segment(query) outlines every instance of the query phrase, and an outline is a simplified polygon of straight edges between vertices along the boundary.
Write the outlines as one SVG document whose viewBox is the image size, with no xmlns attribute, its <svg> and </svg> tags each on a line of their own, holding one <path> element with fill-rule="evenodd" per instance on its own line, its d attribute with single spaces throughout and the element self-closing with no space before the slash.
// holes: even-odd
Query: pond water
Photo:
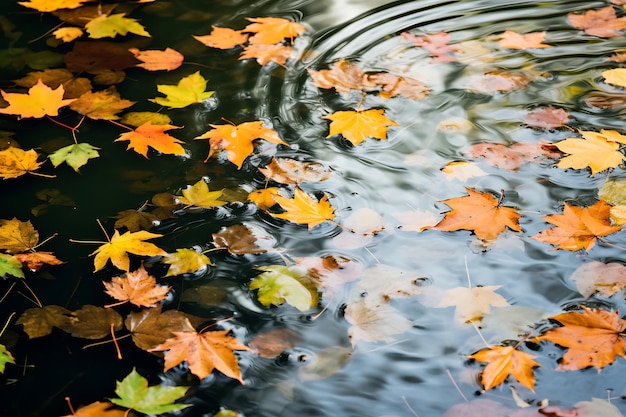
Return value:
<svg viewBox="0 0 626 417">
<path fill-rule="evenodd" d="M 471 145 L 558 142 L 584 131 L 626 130 L 623 89 L 605 82 L 600 73 L 623 65 L 608 58 L 626 47 L 624 36 L 593 36 L 571 25 L 567 14 L 612 7 L 621 18 L 623 6 L 606 1 L 461 0 L 377 1 L 175 1 L 159 0 L 136 7 L 129 13 L 153 34 L 129 44 L 144 49 L 174 48 L 185 56 L 185 65 L 173 71 L 150 72 L 132 67 L 117 88 L 123 97 L 137 102 L 132 111 L 158 111 L 156 84 L 175 84 L 183 77 L 199 70 L 215 94 L 204 102 L 181 109 L 162 109 L 181 130 L 169 132 L 183 142 L 189 158 L 148 152 L 149 159 L 126 149 L 127 142 L 112 142 L 125 130 L 104 121 L 85 120 L 76 136 L 100 148 L 100 157 L 89 161 L 78 174 L 64 164 L 54 169 L 48 161 L 41 171 L 58 175 L 52 179 L 28 175 L 0 182 L 0 219 L 30 220 L 43 238 L 57 234 L 40 249 L 53 252 L 66 263 L 27 275 L 27 282 L 43 305 L 60 305 L 74 311 L 87 304 L 103 306 L 112 302 L 101 285 L 121 272 L 110 265 L 94 273 L 92 252 L 96 246 L 69 242 L 74 240 L 104 240 L 97 218 L 111 236 L 118 212 L 141 207 L 157 193 L 176 193 L 205 177 L 211 190 L 228 189 L 228 204 L 219 208 L 179 210 L 149 230 L 165 235 L 154 242 L 171 253 L 178 248 L 212 249 L 213 235 L 226 226 L 246 223 L 278 249 L 260 254 L 232 255 L 223 250 L 207 253 L 214 265 L 194 274 L 164 279 L 167 267 L 156 259 L 146 260 L 150 272 L 173 288 L 162 308 L 180 310 L 218 323 L 246 345 L 261 333 L 288 328 L 297 341 L 271 359 L 246 350 L 236 352 L 245 386 L 216 372 L 200 381 L 183 365 L 164 373 L 162 358 L 137 349 L 129 338 L 119 340 L 124 359 L 118 361 L 111 343 L 84 348 L 94 341 L 72 337 L 56 328 L 51 335 L 29 340 L 13 317 L 0 340 L 12 353 L 18 364 L 7 364 L 2 389 L 3 416 L 58 416 L 68 414 L 65 396 L 77 406 L 114 397 L 115 384 L 134 368 L 153 384 L 166 383 L 192 387 L 183 401 L 194 405 L 179 413 L 185 416 L 211 416 L 223 407 L 248 416 L 406 416 L 433 417 L 460 415 L 540 416 L 537 408 L 548 403 L 566 410 L 597 397 L 626 412 L 623 357 L 604 368 L 564 371 L 555 369 L 565 350 L 549 342 L 523 342 L 529 330 L 549 328 L 547 318 L 584 305 L 623 312 L 624 295 L 583 297 L 570 275 L 587 261 L 622 262 L 624 250 L 598 242 L 589 252 L 560 250 L 530 237 L 549 227 L 542 216 L 563 212 L 563 204 L 593 205 L 608 174 L 557 168 L 555 159 L 541 158 L 509 171 L 469 155 Z M 328 197 L 338 217 L 311 228 L 275 218 L 246 199 L 249 192 L 279 185 L 258 172 L 275 156 L 320 164 L 332 174 L 324 181 L 304 181 L 298 186 L 315 198 Z M 303 312 L 288 304 L 265 308 L 248 286 L 260 266 L 283 265 L 300 257 L 321 258 L 329 255 L 347 262 L 337 281 L 321 289 L 320 305 Z M 301 22 L 308 30 L 294 40 L 294 57 L 283 66 L 238 59 L 241 47 L 223 50 L 203 46 L 192 36 L 208 34 L 213 26 L 241 29 L 249 23 L 246 18 L 272 16 Z M 467 189 L 491 193 L 521 214 L 521 233 L 508 230 L 487 244 L 468 231 L 447 232 L 430 228 L 451 208 L 441 201 L 467 195 Z M 391 74 L 419 81 L 429 90 L 421 99 L 321 88 L 314 83 L 310 71 L 326 70 L 341 59 L 357 64 L 363 72 Z M 226 120 L 237 124 L 258 119 L 276 131 L 289 146 L 260 144 L 239 170 L 223 156 L 206 161 L 207 141 L 193 139 Z M 485 366 L 466 357 L 486 347 L 519 343 L 536 358 L 534 392 L 512 378 L 483 393 L 480 376 Z M 45 35 L 59 19 L 4 2 L 0 9 L 6 39 L 1 45 L 50 51 Z M 356 109 L 382 109 L 394 122 L 382 140 L 370 138 L 355 146 L 339 135 L 329 136 L 329 121 L 321 117 Z M 0 130 L 12 132 L 21 147 L 47 154 L 73 142 L 69 131 L 44 119 L 21 119 L 2 115 Z M 457 320 L 454 306 L 438 307 L 445 290 L 469 286 L 494 286 L 509 306 L 496 306 L 474 325 Z M 27 288 L 8 278 L 1 283 L 0 320 L 33 307 Z M 501 48 L 498 36 L 507 31 L 526 33 L 546 31 L 545 48 Z M 527 114 L 544 106 L 567 111 L 568 121 L 546 129 L 528 123 Z M 0 86 L 5 91 L 32 69 L 2 64 Z M 433 54 L 408 38 L 449 33 Z M 487 408 L 449 411 L 456 404 L 470 404 L 478 398 L 493 401 Z M 373 297 L 382 297 L 374 310 L 356 312 Z M 58 120 L 74 126 L 80 117 L 67 111 Z M 623 231 L 606 237 L 613 244 L 626 246 Z M 610 181 L 625 177 L 620 167 L 610 171 Z M 532 408 L 521 409 L 510 387 Z M 117 309 L 123 316 L 138 309 L 124 306 Z M 8 35 L 22 32 L 13 45 Z"/>
</svg>

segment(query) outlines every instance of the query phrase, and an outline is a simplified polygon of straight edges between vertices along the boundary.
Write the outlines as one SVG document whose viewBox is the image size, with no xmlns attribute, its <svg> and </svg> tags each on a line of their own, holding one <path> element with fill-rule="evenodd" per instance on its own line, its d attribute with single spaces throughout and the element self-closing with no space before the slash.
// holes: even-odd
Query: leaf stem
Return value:
<svg viewBox="0 0 626 417">
<path fill-rule="evenodd" d="M 612 243 L 607 241 L 601 237 L 597 236 L 596 237 L 596 238 L 605 244 L 621 250 L 626 250 L 626 248 Z"/>
<path fill-rule="evenodd" d="M 446 372 L 451 381 L 453 385 L 457 390 L 461 396 L 465 401 L 465 402 L 469 402 L 469 401 L 460 388 L 453 377 L 450 370 L 446 368 Z"/>
<path fill-rule="evenodd" d="M 120 348 L 117 342 L 114 331 L 115 331 L 115 323 L 111 322 L 110 324 L 110 328 L 113 342 L 115 346 L 117 354 L 118 359 L 121 360 L 123 359 Z"/>
<path fill-rule="evenodd" d="M 102 224 L 100 220 L 98 219 L 96 219 L 97 222 L 107 239 L 107 240 L 110 244 L 111 241 L 109 236 Z"/>
<path fill-rule="evenodd" d="M 17 312 L 12 312 L 2 329 L 1 331 L 0 329 L 0 338 L 8 326 L 11 320 L 16 313 Z"/>
<path fill-rule="evenodd" d="M 109 122 L 117 126 L 121 127 L 130 131 L 131 131 L 135 130 L 131 128 L 130 127 L 123 124 L 117 122 L 113 120 L 109 120 Z"/>
<path fill-rule="evenodd" d="M 31 293 L 39 308 L 43 308 L 43 306 L 41 302 L 37 296 L 34 292 L 26 282 L 27 281 L 22 281 L 27 290 Z"/>
<path fill-rule="evenodd" d="M 95 244 L 102 244 L 111 243 L 109 242 L 99 241 L 81 240 L 69 239 L 69 242 L 76 243 Z"/>
<path fill-rule="evenodd" d="M 33 247 L 28 249 L 35 251 L 34 250 L 37 248 L 41 246 L 50 240 L 59 235 L 57 234 L 59 233 L 54 233 L 54 234 L 50 236 L 44 240 Z"/>
</svg>

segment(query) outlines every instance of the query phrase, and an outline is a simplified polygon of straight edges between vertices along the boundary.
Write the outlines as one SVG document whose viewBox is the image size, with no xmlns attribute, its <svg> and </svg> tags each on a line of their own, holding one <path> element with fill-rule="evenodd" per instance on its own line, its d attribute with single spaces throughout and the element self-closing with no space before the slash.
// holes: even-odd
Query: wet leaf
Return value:
<svg viewBox="0 0 626 417">
<path fill-rule="evenodd" d="M 518 168 L 522 165 L 529 162 L 540 162 L 542 158 L 551 159 L 556 159 L 562 156 L 561 152 L 557 152 L 553 145 L 548 143 L 524 143 L 520 142 L 507 146 L 502 144 L 492 143 L 481 143 L 472 145 L 468 151 L 472 158 L 482 157 L 486 164 L 509 170 L 514 170 Z"/>
<path fill-rule="evenodd" d="M 75 43 L 72 50 L 65 55 L 65 60 L 68 70 L 74 73 L 79 73 L 86 72 L 92 74 L 98 74 L 105 70 L 111 70 L 118 71 L 135 66 L 138 62 L 128 50 L 127 46 L 116 43 L 104 41 L 84 41 Z"/>
<path fill-rule="evenodd" d="M 421 285 L 427 280 L 416 272 L 405 270 L 387 265 L 381 264 L 365 269 L 362 273 L 361 279 L 356 284 L 354 288 L 354 292 L 360 295 L 362 301 L 369 306 L 377 306 L 389 302 L 393 299 L 421 294 L 422 290 Z"/>
<path fill-rule="evenodd" d="M 202 333 L 192 332 L 173 332 L 174 336 L 157 347 L 152 351 L 166 351 L 164 369 L 166 371 L 183 362 L 186 361 L 192 374 L 202 379 L 211 374 L 215 369 L 230 378 L 237 379 L 242 385 L 244 383 L 234 350 L 249 350 L 248 347 L 232 336 L 228 336 L 229 330 L 221 330 Z"/>
<path fill-rule="evenodd" d="M 0 249 L 3 249 L 10 253 L 18 253 L 27 251 L 36 247 L 39 240 L 39 234 L 30 221 L 21 221 L 16 218 L 10 220 L 0 219 Z"/>
<path fill-rule="evenodd" d="M 470 88 L 484 94 L 503 93 L 522 89 L 526 87 L 531 80 L 528 76 L 522 73 L 508 72 L 506 71 L 492 70 L 479 75 L 471 79 Z"/>
<path fill-rule="evenodd" d="M 113 277 L 110 282 L 103 281 L 107 294 L 119 301 L 124 302 L 128 302 L 141 307 L 153 307 L 158 303 L 166 298 L 171 287 L 156 284 L 156 279 L 148 273 L 142 265 L 138 269 L 132 272 L 128 272 L 123 276 Z"/>
<path fill-rule="evenodd" d="M 48 335 L 52 332 L 53 327 L 62 328 L 66 327 L 68 322 L 68 316 L 66 316 L 72 312 L 63 307 L 54 305 L 47 305 L 41 308 L 33 308 L 25 310 L 18 319 L 16 323 L 23 325 L 24 331 L 28 336 L 31 339 Z"/>
<path fill-rule="evenodd" d="M 41 12 L 50 12 L 55 11 L 59 9 L 74 9 L 82 6 L 82 4 L 90 0 L 30 0 L 23 2 L 18 2 L 20 5 L 31 8 L 35 9 Z"/>
<path fill-rule="evenodd" d="M 605 263 L 592 260 L 582 265 L 573 272 L 570 279 L 576 283 L 577 290 L 584 296 L 588 298 L 595 293 L 609 297 L 622 291 L 626 286 L 626 266 L 619 263 Z"/>
<path fill-rule="evenodd" d="M 528 353 L 517 350 L 511 346 L 496 346 L 482 350 L 467 357 L 482 362 L 487 362 L 488 364 L 483 371 L 481 377 L 481 382 L 485 390 L 493 388 L 504 382 L 506 378 L 510 375 L 517 379 L 519 383 L 534 392 L 535 381 L 533 367 L 541 366 L 534 360 L 535 356 Z"/>
<path fill-rule="evenodd" d="M 285 328 L 279 328 L 258 334 L 249 342 L 248 347 L 259 356 L 267 358 L 273 358 L 279 355 L 285 351 L 294 347 L 299 338 L 297 333 L 292 330 Z"/>
<path fill-rule="evenodd" d="M 412 211 L 407 211 L 391 213 L 391 215 L 400 221 L 399 229 L 407 232 L 411 231 L 418 232 L 422 232 L 423 230 L 430 229 L 441 221 L 443 217 L 440 213 L 436 213 L 428 210 L 414 210 Z"/>
<path fill-rule="evenodd" d="M 114 226 L 117 230 L 125 227 L 129 232 L 136 232 L 140 230 L 150 230 L 155 224 L 155 222 L 159 220 L 156 216 L 151 213 L 141 210 L 128 209 L 130 210 L 124 210 L 120 212 L 115 216 L 116 220 Z"/>
<path fill-rule="evenodd" d="M 354 303 L 350 303 L 345 310 L 345 318 L 352 326 L 348 331 L 348 335 L 354 347 L 361 340 L 375 343 L 383 341 L 388 342 L 392 342 L 396 339 L 392 336 L 406 332 L 412 327 L 413 323 L 402 315 L 387 303 L 375 306 L 368 305 L 362 300 Z"/>
<path fill-rule="evenodd" d="M 156 234 L 145 231 L 129 232 L 128 231 L 121 235 L 117 229 L 114 233 L 109 242 L 103 244 L 90 255 L 96 255 L 94 261 L 95 272 L 103 268 L 110 258 L 113 265 L 124 271 L 129 271 L 130 265 L 129 253 L 142 256 L 150 256 L 167 255 L 167 252 L 153 244 L 148 242 L 144 242 L 144 240 L 161 237 L 161 234 Z"/>
<path fill-rule="evenodd" d="M 524 116 L 524 122 L 530 126 L 549 129 L 553 129 L 564 125 L 568 121 L 570 116 L 568 112 L 563 109 L 547 106 L 549 107 L 540 107 L 530 112 Z"/>
<path fill-rule="evenodd" d="M 62 417 L 126 417 L 126 412 L 123 410 L 113 408 L 114 404 L 107 402 L 101 402 L 97 401 L 92 403 L 85 406 L 78 408 L 73 414 L 68 415 Z"/>
<path fill-rule="evenodd" d="M 9 275 L 14 277 L 21 278 L 25 278 L 24 273 L 22 270 L 22 263 L 14 256 L 7 254 L 0 253 L 0 277 L 5 278 Z"/>
<path fill-rule="evenodd" d="M 76 39 L 81 37 L 84 33 L 81 28 L 73 27 L 63 27 L 65 28 L 60 28 L 52 32 L 56 39 L 58 39 L 66 43 L 71 42 Z"/>
<path fill-rule="evenodd" d="M 159 304 L 152 308 L 145 308 L 139 311 L 129 313 L 124 322 L 126 328 L 131 332 L 133 341 L 137 347 L 146 351 L 150 351 L 170 338 L 174 336 L 174 332 L 192 332 L 195 330 L 185 314 L 176 310 L 168 310 L 162 313 L 162 305 Z"/>
<path fill-rule="evenodd" d="M 118 14 L 110 14 L 112 15 L 103 14 L 91 20 L 85 24 L 85 28 L 90 38 L 97 39 L 107 37 L 116 37 L 118 34 L 124 36 L 130 33 L 146 37 L 152 37 L 141 24 L 135 19 L 125 17 L 125 13 L 120 13 Z"/>
<path fill-rule="evenodd" d="M 369 109 L 371 110 L 343 111 L 339 111 L 327 116 L 322 116 L 323 119 L 331 120 L 330 127 L 330 131 L 327 138 L 339 134 L 356 146 L 366 139 L 370 137 L 383 140 L 387 139 L 387 131 L 389 126 L 399 126 L 396 122 L 386 117 L 383 109 Z"/>
<path fill-rule="evenodd" d="M 461 161 L 452 161 L 441 168 L 441 172 L 445 175 L 447 180 L 451 181 L 456 179 L 462 182 L 467 182 L 470 178 L 479 177 L 487 175 L 487 173 L 483 170 L 477 164 L 473 162 Z"/>
<path fill-rule="evenodd" d="M 478 239 L 485 241 L 493 240 L 501 233 L 505 231 L 506 227 L 515 231 L 521 232 L 521 228 L 519 224 L 520 215 L 513 208 L 501 206 L 501 202 L 497 200 L 489 193 L 475 191 L 466 187 L 467 196 L 444 200 L 442 201 L 453 209 L 445 213 L 444 219 L 435 226 L 435 229 L 447 231 L 468 230 L 473 231 Z"/>
<path fill-rule="evenodd" d="M 35 172 L 44 162 L 37 162 L 39 155 L 33 148 L 27 151 L 12 146 L 8 148 L 0 151 L 0 178 L 5 179 L 17 178 L 28 173 L 39 175 L 39 174 Z"/>
<path fill-rule="evenodd" d="M 502 48 L 517 49 L 522 49 L 545 48 L 551 47 L 550 45 L 542 43 L 545 39 L 546 31 L 538 32 L 533 32 L 524 34 L 520 34 L 511 30 L 507 30 L 500 35 L 500 45 Z"/>
<path fill-rule="evenodd" d="M 158 104 L 172 108 L 183 108 L 196 103 L 200 103 L 213 95 L 214 91 L 205 91 L 207 81 L 198 71 L 183 78 L 175 85 L 157 85 L 157 91 L 167 96 L 165 97 L 159 97 L 149 100 Z"/>
<path fill-rule="evenodd" d="M 312 78 L 316 86 L 320 88 L 327 89 L 333 88 L 337 91 L 347 93 L 353 90 L 360 90 L 362 87 L 362 82 L 365 75 L 358 64 L 351 62 L 342 58 L 332 64 L 330 69 L 321 70 L 317 71 L 308 69 L 309 74 Z"/>
<path fill-rule="evenodd" d="M 556 167 L 563 168 L 584 169 L 588 167 L 591 169 L 591 176 L 602 171 L 619 166 L 625 158 L 623 153 L 619 152 L 620 144 L 626 144 L 626 136 L 620 135 L 616 132 L 611 130 L 601 130 L 601 132 L 585 131 L 579 131 L 583 138 L 568 138 L 553 144 L 561 151 L 570 155 L 561 158 Z"/>
<path fill-rule="evenodd" d="M 626 357 L 625 349 L 626 343 L 622 333 L 626 327 L 626 320 L 621 320 L 618 312 L 610 312 L 605 310 L 588 308 L 582 305 L 583 312 L 569 312 L 560 314 L 550 318 L 563 326 L 549 330 L 537 338 L 552 342 L 568 349 L 561 360 L 558 369 L 563 370 L 578 370 L 593 366 L 600 369 L 614 362 L 617 356 Z"/>
<path fill-rule="evenodd" d="M 116 405 L 132 409 L 145 414 L 162 414 L 168 412 L 181 410 L 191 405 L 189 404 L 175 404 L 173 403 L 183 397 L 190 387 L 175 387 L 162 384 L 154 386 L 148 386 L 148 381 L 134 370 L 122 380 L 117 382 L 115 392 L 119 398 L 113 398 L 109 400 Z"/>
<path fill-rule="evenodd" d="M 298 376 L 301 381 L 314 381 L 324 379 L 329 377 L 340 371 L 352 356 L 353 350 L 349 348 L 340 346 L 332 346 L 316 352 L 314 356 L 306 363 L 298 369 Z"/>
<path fill-rule="evenodd" d="M 183 249 L 177 249 L 175 253 L 168 254 L 163 258 L 162 262 L 170 265 L 167 272 L 166 277 L 181 275 L 187 273 L 195 273 L 203 269 L 207 266 L 213 264 L 209 258 L 202 253 L 200 253 L 193 249 L 181 248 Z"/>
<path fill-rule="evenodd" d="M 293 52 L 293 48 L 289 46 L 285 45 L 252 44 L 245 47 L 244 48 L 240 55 L 239 60 L 251 59 L 255 59 L 259 65 L 264 66 L 270 62 L 274 62 L 279 65 L 284 65 Z"/>
<path fill-rule="evenodd" d="M 595 244 L 597 237 L 602 237 L 621 230 L 622 226 L 616 226 L 612 225 L 609 217 L 610 213 L 610 206 L 603 201 L 599 201 L 586 208 L 570 205 L 565 202 L 563 214 L 557 214 L 542 216 L 546 221 L 556 226 L 540 232 L 531 238 L 536 240 L 549 243 L 557 246 L 556 249 L 570 250 L 573 251 L 582 249 L 589 251 Z"/>
<path fill-rule="evenodd" d="M 248 40 L 250 44 L 276 44 L 286 38 L 292 41 L 302 33 L 306 31 L 305 27 L 299 23 L 290 21 L 286 19 L 273 17 L 263 17 L 261 18 L 246 18 L 252 23 L 248 25 L 241 31 L 247 33 L 255 33 Z"/>
<path fill-rule="evenodd" d="M 614 7 L 610 5 L 601 9 L 593 10 L 589 10 L 581 14 L 575 13 L 568 13 L 567 17 L 570 23 L 575 27 L 584 30 L 587 34 L 600 37 L 613 37 L 622 35 L 621 31 L 626 29 L 626 17 L 617 17 Z"/>
<path fill-rule="evenodd" d="M 113 309 L 90 305 L 84 305 L 83 307 L 75 311 L 66 314 L 67 321 L 62 323 L 59 327 L 64 331 L 75 337 L 90 339 L 100 339 L 111 335 L 111 328 L 116 331 L 122 329 L 123 320 L 121 316 Z"/>
<path fill-rule="evenodd" d="M 240 169 L 246 159 L 254 150 L 253 142 L 258 139 L 263 139 L 276 144 L 288 145 L 278 135 L 275 131 L 264 126 L 262 121 L 256 121 L 252 122 L 245 122 L 238 125 L 227 124 L 225 125 L 210 125 L 213 129 L 208 131 L 201 135 L 193 138 L 197 140 L 202 139 L 209 139 L 210 151 L 207 160 L 216 149 L 223 149 L 227 151 L 228 160 L 236 165 Z"/>
<path fill-rule="evenodd" d="M 255 277 L 249 284 L 249 290 L 258 290 L 257 295 L 258 301 L 266 307 L 274 306 L 278 306 L 286 302 L 301 311 L 307 311 L 318 305 L 318 300 L 317 289 L 312 285 L 311 281 L 306 275 L 306 271 L 299 267 L 292 267 L 286 266 L 274 265 L 272 266 L 263 266 L 256 268 L 263 272 Z"/>
<path fill-rule="evenodd" d="M 409 99 L 422 100 L 429 95 L 430 90 L 422 81 L 407 77 L 395 75 L 390 73 L 379 72 L 377 73 L 369 73 L 365 74 L 362 80 L 362 88 L 367 91 L 378 91 L 381 98 L 386 99 L 398 96 L 402 96 Z"/>
<path fill-rule="evenodd" d="M 581 401 L 575 404 L 576 414 L 577 417 L 623 417 L 623 415 L 616 406 L 605 400 L 593 397 L 591 401 Z"/>
<path fill-rule="evenodd" d="M 70 104 L 70 108 L 80 114 L 94 120 L 115 120 L 119 119 L 118 113 L 127 108 L 135 104 L 137 102 L 122 99 L 113 85 L 105 90 L 94 92 L 89 91 L 83 94 L 77 99 Z"/>
<path fill-rule="evenodd" d="M 212 234 L 214 245 L 218 248 L 222 248 L 227 249 L 229 253 L 237 255 L 250 254 L 257 254 L 264 253 L 272 249 L 276 243 L 276 240 L 262 229 L 257 226 L 250 224 L 236 224 L 228 227 L 223 227 L 216 233 Z"/>
<path fill-rule="evenodd" d="M 57 116 L 59 108 L 69 105 L 75 99 L 63 99 L 64 93 L 64 89 L 62 85 L 53 89 L 44 84 L 40 79 L 36 84 L 29 88 L 28 93 L 8 93 L 3 90 L 0 90 L 3 98 L 9 103 L 9 107 L 0 108 L 0 114 L 4 114 L 17 115 L 21 118 L 41 118 L 45 116 Z"/>
<path fill-rule="evenodd" d="M 505 307 L 509 305 L 505 298 L 494 292 L 502 286 L 498 285 L 496 286 L 478 286 L 470 288 L 466 287 L 458 287 L 446 290 L 442 298 L 435 307 L 441 308 L 450 307 L 455 307 L 455 319 L 460 323 L 466 323 L 479 321 L 486 315 L 490 313 L 493 307 Z"/>
<path fill-rule="evenodd" d="M 458 49 L 455 45 L 450 45 L 451 37 L 449 33 L 445 32 L 439 32 L 435 34 L 421 36 L 417 36 L 408 32 L 404 32 L 400 35 L 405 39 L 413 43 L 414 45 L 427 51 L 429 55 L 434 58 L 432 63 L 443 63 L 456 61 L 456 57 L 452 54 Z"/>
<path fill-rule="evenodd" d="M 288 158 L 274 158 L 263 168 L 257 169 L 267 177 L 267 178 L 282 184 L 296 184 L 308 181 L 323 181 L 327 179 L 331 176 L 331 172 L 329 168 L 320 163 L 312 162 L 303 162 Z"/>
<path fill-rule="evenodd" d="M 62 85 L 64 89 L 63 99 L 77 98 L 87 92 L 92 90 L 91 82 L 88 78 L 78 77 L 65 68 L 57 68 L 55 69 L 46 69 L 42 71 L 29 72 L 26 76 L 14 81 L 16 85 L 27 88 L 31 88 L 41 80 L 44 84 L 53 89 L 56 89 Z"/>
<path fill-rule="evenodd" d="M 197 40 L 206 46 L 221 49 L 229 49 L 239 45 L 242 45 L 246 43 L 249 35 L 240 31 L 229 28 L 225 28 L 214 26 L 212 26 L 212 30 L 209 35 L 197 36 L 192 36 Z"/>
<path fill-rule="evenodd" d="M 167 115 L 161 113 L 149 112 L 128 112 L 123 115 L 121 121 L 123 124 L 127 124 L 133 126 L 138 127 L 150 121 L 152 125 L 167 125 L 173 123 L 171 118 Z"/>
<path fill-rule="evenodd" d="M 182 190 L 182 197 L 178 197 L 179 202 L 186 205 L 206 208 L 210 208 L 224 205 L 228 203 L 225 201 L 217 200 L 222 196 L 223 190 L 217 191 L 210 191 L 207 182 L 201 179 L 193 185 L 189 186 Z"/>
<path fill-rule="evenodd" d="M 603 70 L 602 75 L 608 83 L 622 87 L 626 87 L 626 68 L 616 68 L 604 71 Z"/>
<path fill-rule="evenodd" d="M 121 134 L 114 142 L 123 141 L 129 141 L 127 150 L 131 149 L 143 156 L 147 158 L 148 147 L 164 154 L 181 155 L 186 155 L 186 151 L 180 144 L 184 142 L 164 132 L 173 129 L 180 129 L 181 127 L 170 125 L 154 125 L 149 121 L 129 132 Z"/>
<path fill-rule="evenodd" d="M 299 188 L 295 188 L 293 200 L 279 195 L 274 196 L 274 200 L 279 204 L 284 211 L 283 213 L 271 213 L 274 217 L 287 220 L 299 224 L 306 224 L 309 229 L 326 221 L 330 221 L 335 218 L 334 209 L 326 195 L 325 195 L 318 201 L 313 198 Z"/>
<path fill-rule="evenodd" d="M 274 197 L 280 195 L 284 197 L 288 197 L 287 191 L 283 188 L 269 187 L 264 189 L 251 192 L 246 199 L 257 205 L 259 209 L 264 210 L 268 210 L 272 207 L 277 204 Z"/>
<path fill-rule="evenodd" d="M 184 60 L 184 56 L 179 52 L 171 48 L 167 48 L 163 51 L 159 50 L 144 50 L 142 51 L 137 48 L 130 48 L 129 51 L 139 60 L 143 62 L 137 66 L 150 71 L 158 71 L 163 70 L 170 71 L 179 68 L 182 64 Z"/>
<path fill-rule="evenodd" d="M 54 166 L 57 167 L 64 162 L 71 167 L 77 172 L 79 172 L 79 168 L 87 164 L 88 160 L 97 158 L 100 156 L 98 152 L 99 148 L 95 147 L 88 143 L 74 143 L 76 144 L 69 145 L 59 149 L 49 155 L 48 157 Z"/>
<path fill-rule="evenodd" d="M 8 363 L 13 364 L 15 364 L 15 360 L 11 353 L 10 353 L 4 345 L 0 344 L 0 373 L 4 373 L 6 364 Z"/>
<path fill-rule="evenodd" d="M 16 259 L 24 265 L 29 270 L 34 272 L 39 270 L 45 265 L 60 265 L 65 262 L 59 260 L 52 252 L 28 252 L 14 255 Z"/>
<path fill-rule="evenodd" d="M 360 278 L 362 271 L 362 265 L 345 257 L 336 255 L 328 255 L 321 257 L 302 257 L 294 259 L 297 265 L 307 269 L 307 276 L 323 291 L 325 295 L 332 296 L 334 290 L 341 287 L 347 283 L 354 281 Z"/>
</svg>

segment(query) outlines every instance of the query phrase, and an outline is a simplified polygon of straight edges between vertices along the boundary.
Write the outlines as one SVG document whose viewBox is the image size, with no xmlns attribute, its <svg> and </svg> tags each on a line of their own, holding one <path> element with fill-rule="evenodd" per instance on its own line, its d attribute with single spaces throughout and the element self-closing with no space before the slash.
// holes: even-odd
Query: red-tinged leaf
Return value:
<svg viewBox="0 0 626 417">
<path fill-rule="evenodd" d="M 152 148 L 157 151 L 165 154 L 186 155 L 186 150 L 179 144 L 184 142 L 173 137 L 164 132 L 171 129 L 180 129 L 180 127 L 167 124 L 163 125 L 154 125 L 149 121 L 134 130 L 120 135 L 115 141 L 129 141 L 127 149 L 131 149 L 147 158 L 148 147 Z"/>
<path fill-rule="evenodd" d="M 541 158 L 557 159 L 562 156 L 562 153 L 558 152 L 553 145 L 546 143 L 518 143 L 508 146 L 502 144 L 490 143 L 473 144 L 468 150 L 469 154 L 474 158 L 482 157 L 485 163 L 489 165 L 496 166 L 502 169 L 513 170 L 528 162 L 540 162 Z"/>
<path fill-rule="evenodd" d="M 524 122 L 530 126 L 549 129 L 553 129 L 564 125 L 569 119 L 569 113 L 563 109 L 551 107 L 542 107 L 532 111 L 524 116 Z"/>
<path fill-rule="evenodd" d="M 184 60 L 184 56 L 179 52 L 171 48 L 167 48 L 163 51 L 157 50 L 146 50 L 142 51 L 137 48 L 130 48 L 129 51 L 139 60 L 143 62 L 136 65 L 150 71 L 156 71 L 163 70 L 170 71 L 180 67 Z"/>
<path fill-rule="evenodd" d="M 600 37 L 613 37 L 623 35 L 622 30 L 626 29 L 626 17 L 617 18 L 615 9 L 610 5 L 601 9 L 593 10 L 589 10 L 581 14 L 575 13 L 569 13 L 567 16 L 571 24 L 575 27 L 584 30 L 587 34 Z"/>
<path fill-rule="evenodd" d="M 449 44 L 451 40 L 450 34 L 446 32 L 441 32 L 430 35 L 418 36 L 404 31 L 401 35 L 405 39 L 412 42 L 416 46 L 422 48 L 428 52 L 431 57 L 435 58 L 431 63 L 443 63 L 457 61 L 453 54 L 457 49 L 457 47 Z"/>
</svg>

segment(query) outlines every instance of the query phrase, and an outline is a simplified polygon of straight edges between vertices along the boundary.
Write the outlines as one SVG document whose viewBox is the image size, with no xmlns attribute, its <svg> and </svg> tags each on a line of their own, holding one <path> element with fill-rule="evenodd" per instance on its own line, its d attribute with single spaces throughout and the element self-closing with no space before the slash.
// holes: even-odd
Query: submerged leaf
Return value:
<svg viewBox="0 0 626 417">
<path fill-rule="evenodd" d="M 268 307 L 272 305 L 278 306 L 286 302 L 301 311 L 307 311 L 318 304 L 318 297 L 317 290 L 312 284 L 310 279 L 306 276 L 306 272 L 299 267 L 293 267 L 274 265 L 272 266 L 264 266 L 256 268 L 263 272 L 251 281 L 249 285 L 249 290 L 258 290 L 257 296 L 260 303 Z"/>
</svg>

